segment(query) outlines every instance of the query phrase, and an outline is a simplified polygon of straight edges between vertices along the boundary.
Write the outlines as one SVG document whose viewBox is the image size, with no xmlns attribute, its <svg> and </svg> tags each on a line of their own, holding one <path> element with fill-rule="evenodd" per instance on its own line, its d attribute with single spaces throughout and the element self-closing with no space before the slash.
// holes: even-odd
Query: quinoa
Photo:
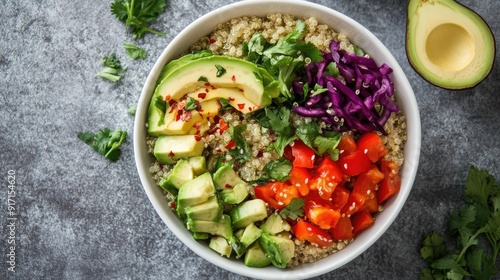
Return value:
<svg viewBox="0 0 500 280">
<path fill-rule="evenodd" d="M 264 17 L 251 16 L 236 18 L 224 23 L 218 24 L 211 34 L 202 38 L 187 51 L 192 52 L 203 50 L 209 50 L 215 54 L 243 58 L 243 42 L 250 40 L 253 34 L 257 32 L 261 33 L 266 40 L 273 44 L 281 40 L 294 29 L 298 19 L 288 14 L 272 13 Z M 255 181 L 262 175 L 262 170 L 266 163 L 279 157 L 278 153 L 265 150 L 276 139 L 275 135 L 262 126 L 250 115 L 244 115 L 237 110 L 221 112 L 219 116 L 226 123 L 233 126 L 246 123 L 247 129 L 242 134 L 251 149 L 251 156 L 246 162 L 237 167 L 237 172 L 244 181 Z M 404 162 L 403 150 L 406 140 L 406 120 L 404 115 L 400 112 L 391 115 L 384 127 L 387 134 L 378 133 L 388 150 L 386 158 L 395 161 L 399 168 Z M 331 40 L 340 41 L 340 48 L 350 53 L 354 53 L 354 47 L 345 34 L 338 33 L 329 27 L 320 23 L 313 17 L 301 19 L 306 26 L 304 41 L 313 43 L 320 51 L 329 51 L 328 47 Z M 331 246 L 323 248 L 308 242 L 295 239 L 295 254 L 287 267 L 292 267 L 316 261 L 345 248 L 352 240 L 335 241 Z M 225 153 L 225 161 L 231 161 L 232 157 L 227 152 L 227 146 L 231 140 L 230 132 L 220 130 L 219 124 L 215 123 L 210 128 L 211 133 L 202 138 L 205 144 L 204 156 L 208 157 Z M 155 182 L 159 185 L 159 181 L 169 175 L 172 166 L 161 164 L 154 160 L 150 167 L 150 171 Z M 293 125 L 311 122 L 312 118 L 305 118 L 291 112 L 291 120 Z M 148 136 L 146 139 L 150 154 L 152 155 L 156 138 Z M 169 193 L 165 192 L 167 200 L 173 201 L 173 197 Z M 328 128 L 325 122 L 320 122 L 320 129 Z M 253 189 L 249 192 L 253 195 Z"/>
</svg>

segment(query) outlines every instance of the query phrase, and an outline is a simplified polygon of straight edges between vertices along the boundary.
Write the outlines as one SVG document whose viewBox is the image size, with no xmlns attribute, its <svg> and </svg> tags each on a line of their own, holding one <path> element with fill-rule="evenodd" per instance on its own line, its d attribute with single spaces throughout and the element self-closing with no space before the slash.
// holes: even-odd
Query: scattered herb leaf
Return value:
<svg viewBox="0 0 500 280">
<path fill-rule="evenodd" d="M 112 131 L 108 128 L 105 128 L 100 131 L 96 133 L 86 132 L 78 132 L 77 137 L 85 143 L 93 148 L 97 152 L 112 161 L 116 161 L 121 154 L 121 150 L 119 148 L 126 139 L 127 133 L 119 129 Z"/>
<path fill-rule="evenodd" d="M 217 69 L 216 77 L 221 77 L 226 73 L 226 69 L 224 68 L 220 65 L 216 64 L 215 66 Z"/>
<path fill-rule="evenodd" d="M 147 54 L 146 50 L 143 49 L 135 45 L 131 44 L 125 44 L 122 46 L 124 46 L 126 53 L 129 59 L 134 60 L 139 59 L 143 59 L 145 58 Z"/>
<path fill-rule="evenodd" d="M 133 39 L 139 38 L 143 37 L 145 33 L 152 33 L 161 36 L 165 36 L 165 34 L 156 30 L 149 28 L 149 24 L 155 21 L 160 14 L 164 12 L 166 4 L 166 0 L 115 0 L 111 5 L 110 9 L 112 14 L 119 20 L 125 23 L 125 25 L 133 34 Z"/>
<path fill-rule="evenodd" d="M 303 216 L 303 207 L 305 203 L 304 199 L 302 198 L 293 198 L 287 206 L 279 212 L 279 215 L 284 219 L 291 218 L 289 219 L 295 220 L 298 218 Z"/>
<path fill-rule="evenodd" d="M 272 179 L 273 180 L 281 182 L 288 180 L 290 178 L 289 174 L 292 168 L 291 162 L 287 159 L 282 157 L 282 158 L 277 159 L 269 161 L 263 168 L 263 174 L 259 180 L 259 181 L 263 182 L 267 182 Z"/>
<path fill-rule="evenodd" d="M 249 145 L 242 134 L 247 128 L 247 124 L 243 124 L 236 126 L 229 126 L 229 131 L 232 138 L 236 145 L 236 148 L 229 150 L 229 154 L 239 163 L 243 163 L 247 161 L 250 157 L 252 155 L 251 150 Z"/>
<path fill-rule="evenodd" d="M 198 102 L 192 97 L 187 97 L 184 108 L 185 110 L 190 111 L 196 109 L 198 106 Z"/>
<path fill-rule="evenodd" d="M 137 109 L 137 104 L 134 104 L 130 106 L 127 111 L 131 116 L 135 116 Z"/>
<path fill-rule="evenodd" d="M 204 76 L 200 76 L 198 79 L 198 81 L 208 82 L 208 79 Z"/>
<path fill-rule="evenodd" d="M 100 64 L 104 66 L 103 68 L 97 75 L 110 81 L 115 82 L 119 81 L 121 78 L 123 74 L 127 69 L 127 67 L 123 68 L 119 59 L 117 58 L 115 53 L 113 53 L 106 57 L 102 57 L 100 61 Z"/>
</svg>

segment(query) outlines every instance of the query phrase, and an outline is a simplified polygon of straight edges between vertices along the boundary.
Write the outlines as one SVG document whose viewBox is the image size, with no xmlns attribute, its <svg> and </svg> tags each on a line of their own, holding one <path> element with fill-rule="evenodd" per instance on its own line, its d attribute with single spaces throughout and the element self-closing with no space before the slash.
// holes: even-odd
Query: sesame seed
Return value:
<svg viewBox="0 0 500 280">
<path fill-rule="evenodd" d="M 344 163 L 343 167 L 345 168 L 343 169 L 347 169 L 348 167 L 347 163 Z"/>
<path fill-rule="evenodd" d="M 367 154 L 368 153 L 368 149 L 364 149 L 364 154 Z"/>
</svg>

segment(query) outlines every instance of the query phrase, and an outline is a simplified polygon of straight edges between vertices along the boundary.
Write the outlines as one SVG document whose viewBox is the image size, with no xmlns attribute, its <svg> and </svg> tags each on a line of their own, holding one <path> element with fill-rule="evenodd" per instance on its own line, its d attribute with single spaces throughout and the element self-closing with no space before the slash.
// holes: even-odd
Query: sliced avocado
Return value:
<svg viewBox="0 0 500 280">
<path fill-rule="evenodd" d="M 215 221 L 220 220 L 222 213 L 222 208 L 219 201 L 218 197 L 215 195 L 208 198 L 208 200 L 202 203 L 189 206 L 185 208 L 185 213 L 188 219 L 198 220 Z"/>
<path fill-rule="evenodd" d="M 220 103 L 216 100 L 209 100 L 202 102 L 201 101 L 199 109 L 192 110 L 187 113 L 182 110 L 174 109 L 169 109 L 167 113 L 164 118 L 164 122 L 158 130 L 157 134 L 164 135 L 177 135 L 194 134 L 200 129 L 197 129 L 208 122 L 208 121 L 219 113 L 221 107 Z M 189 114 L 189 119 L 184 119 L 179 116 L 184 114 Z"/>
<path fill-rule="evenodd" d="M 260 244 L 267 257 L 269 258 L 273 265 L 279 268 L 285 268 L 294 255 L 295 250 L 295 246 L 294 242 L 290 239 L 286 237 L 282 236 L 277 236 L 266 233 L 263 233 L 259 239 Z"/>
<path fill-rule="evenodd" d="M 214 184 L 217 190 L 223 190 L 227 188 L 231 188 L 235 186 L 236 184 L 244 182 L 239 176 L 236 171 L 235 172 L 230 164 L 223 164 L 222 166 L 217 169 L 213 176 Z"/>
<path fill-rule="evenodd" d="M 267 233 L 275 235 L 281 232 L 286 231 L 290 231 L 291 227 L 289 223 L 285 220 L 278 214 L 276 213 L 272 213 L 260 227 L 261 230 Z"/>
<path fill-rule="evenodd" d="M 236 258 L 240 258 L 245 252 L 246 250 L 246 246 L 244 246 L 233 234 L 228 241 L 232 249 L 235 253 L 236 254 Z"/>
<path fill-rule="evenodd" d="M 228 104 L 244 114 L 250 113 L 256 110 L 260 109 L 260 106 L 249 100 L 246 96 L 241 93 L 240 89 L 236 88 L 227 88 L 221 87 L 217 88 L 207 87 L 203 87 L 193 92 L 188 94 L 187 96 L 191 97 L 198 101 L 202 102 L 206 100 L 217 100 L 223 98 L 228 100 Z"/>
<path fill-rule="evenodd" d="M 248 248 L 247 249 L 245 254 L 244 263 L 245 265 L 251 267 L 256 267 L 258 268 L 267 266 L 271 264 L 271 260 L 267 257 L 259 242 L 255 242 Z"/>
<path fill-rule="evenodd" d="M 204 142 L 202 141 L 194 135 L 165 135 L 157 138 L 154 150 L 154 155 L 159 162 L 165 164 L 175 164 L 179 159 L 184 158 L 196 156 L 200 156 L 202 154 L 204 147 Z"/>
<path fill-rule="evenodd" d="M 239 182 L 241 183 L 237 183 L 234 187 L 230 188 L 223 189 L 220 193 L 221 198 L 225 203 L 232 204 L 238 204 L 242 202 L 249 194 L 249 188 L 248 184 L 244 182 Z"/>
<path fill-rule="evenodd" d="M 210 173 L 207 172 L 189 181 L 181 186 L 178 193 L 177 198 L 177 213 L 185 213 L 185 209 L 190 206 L 191 206 L 206 202 L 209 198 L 215 195 L 215 190 Z"/>
<path fill-rule="evenodd" d="M 254 223 L 250 223 L 252 224 L 247 225 L 242 231 L 241 235 L 239 236 L 238 237 L 241 243 L 246 247 L 248 247 L 258 239 L 262 233 L 262 230 L 257 227 Z"/>
<path fill-rule="evenodd" d="M 206 50 L 200 50 L 199 52 L 187 54 L 177 59 L 170 61 L 161 71 L 159 76 L 157 80 L 157 85 L 159 85 L 164 78 L 174 70 L 183 65 L 191 61 L 204 57 L 213 55 L 212 51 Z"/>
<path fill-rule="evenodd" d="M 234 228 L 243 228 L 252 223 L 263 220 L 267 217 L 267 210 L 266 205 L 264 201 L 260 199 L 253 199 L 244 202 L 238 205 L 230 211 L 231 221 L 232 219 L 232 224 Z"/>
<path fill-rule="evenodd" d="M 222 256 L 229 258 L 231 256 L 232 250 L 231 246 L 225 238 L 218 236 L 213 236 L 210 241 L 209 244 L 209 248 L 210 248 L 217 252 Z"/>
<path fill-rule="evenodd" d="M 177 195 L 179 188 L 185 183 L 193 179 L 194 179 L 194 172 L 192 166 L 184 159 L 180 159 L 175 165 L 171 172 L 166 179 L 160 180 L 160 186 L 164 189 L 175 195 Z"/>
<path fill-rule="evenodd" d="M 188 229 L 193 232 L 201 232 L 208 233 L 226 238 L 228 241 L 233 235 L 233 231 L 231 225 L 231 218 L 227 215 L 223 215 L 219 221 L 214 221 L 192 220 L 188 220 L 186 224 Z"/>
<path fill-rule="evenodd" d="M 245 60 L 224 56 L 214 55 L 197 59 L 187 63 L 177 68 L 164 78 L 160 84 L 156 89 L 157 93 L 165 99 L 166 95 L 173 99 L 178 101 L 186 95 L 208 85 L 215 88 L 235 88 L 250 101 L 261 108 L 271 104 L 271 97 L 264 92 L 264 86 L 258 67 L 254 64 Z"/>
<path fill-rule="evenodd" d="M 206 158 L 203 156 L 197 156 L 193 157 L 189 157 L 188 161 L 192 168 L 195 175 L 196 176 L 200 175 L 208 171 L 207 167 Z"/>
<path fill-rule="evenodd" d="M 437 86 L 449 89 L 461 89 L 473 87 L 486 78 L 491 71 L 495 56 L 495 40 L 490 28 L 484 20 L 475 12 L 454 0 L 435 0 L 431 1 L 417 0 L 409 0 L 408 5 L 408 13 L 406 43 L 406 48 L 408 59 L 414 69 L 427 81 Z"/>
</svg>

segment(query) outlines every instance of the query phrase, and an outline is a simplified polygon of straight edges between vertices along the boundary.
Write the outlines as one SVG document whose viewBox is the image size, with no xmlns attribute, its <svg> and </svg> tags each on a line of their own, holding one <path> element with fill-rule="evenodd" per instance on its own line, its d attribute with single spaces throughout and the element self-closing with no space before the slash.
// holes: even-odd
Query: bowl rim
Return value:
<svg viewBox="0 0 500 280">
<path fill-rule="evenodd" d="M 418 167 L 421 143 L 421 127 L 419 111 L 414 93 L 408 80 L 399 64 L 391 53 L 377 37 L 363 26 L 351 18 L 331 8 L 319 4 L 298 0 L 281 1 L 277 0 L 247 0 L 229 4 L 211 11 L 197 19 L 186 27 L 168 44 L 155 63 L 146 80 L 140 94 L 134 126 L 134 157 L 141 182 L 146 193 L 155 210 L 166 225 L 178 239 L 195 253 L 211 263 L 228 271 L 248 277 L 264 279 L 304 279 L 320 275 L 337 269 L 359 256 L 375 243 L 387 230 L 399 214 L 411 191 Z M 254 268 L 245 266 L 241 260 L 232 260 L 220 256 L 206 246 L 193 239 L 174 213 L 170 209 L 162 195 L 160 189 L 154 183 L 149 170 L 150 156 L 147 152 L 145 140 L 146 132 L 145 125 L 149 101 L 154 90 L 156 81 L 161 70 L 166 63 L 187 50 L 176 47 L 180 45 L 189 46 L 193 44 L 203 36 L 209 34 L 217 24 L 238 16 L 265 15 L 273 11 L 259 8 L 263 6 L 274 7 L 275 11 L 284 14 L 291 14 L 301 18 L 306 15 L 315 17 L 320 23 L 331 22 L 341 22 L 340 32 L 345 33 L 350 40 L 369 53 L 379 63 L 387 63 L 393 70 L 392 79 L 394 83 L 400 108 L 407 118 L 407 141 L 405 145 L 405 161 L 400 171 L 402 183 L 401 191 L 385 203 L 385 210 L 378 215 L 376 224 L 361 234 L 350 244 L 344 249 L 321 260 L 311 263 L 292 268 L 280 269 L 274 267 Z M 185 36 L 191 33 L 200 34 L 200 36 Z M 327 24 L 335 30 L 340 31 L 338 27 Z"/>
</svg>

